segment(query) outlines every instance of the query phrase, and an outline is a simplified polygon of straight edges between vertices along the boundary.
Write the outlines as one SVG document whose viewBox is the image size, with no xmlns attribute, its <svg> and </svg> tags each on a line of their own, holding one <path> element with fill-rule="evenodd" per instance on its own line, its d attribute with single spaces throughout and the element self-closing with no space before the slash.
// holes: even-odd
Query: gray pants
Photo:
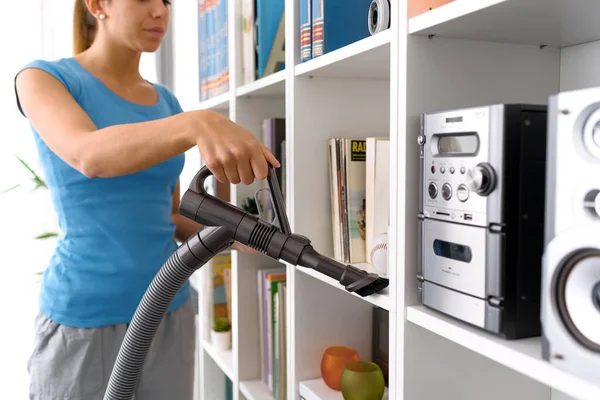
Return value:
<svg viewBox="0 0 600 400">
<path fill-rule="evenodd" d="M 30 391 L 30 399 L 39 400 L 102 400 L 116 358 L 128 324 L 121 324 L 99 328 L 77 328 L 60 325 L 39 314 L 36 320 L 36 333 L 34 349 L 28 364 L 28 370 L 31 378 Z M 166 315 L 158 329 L 146 359 L 138 387 L 134 399 L 139 400 L 167 399 L 172 400 L 192 400 L 195 368 L 196 335 L 195 312 L 191 298 L 182 306 Z"/>
</svg>

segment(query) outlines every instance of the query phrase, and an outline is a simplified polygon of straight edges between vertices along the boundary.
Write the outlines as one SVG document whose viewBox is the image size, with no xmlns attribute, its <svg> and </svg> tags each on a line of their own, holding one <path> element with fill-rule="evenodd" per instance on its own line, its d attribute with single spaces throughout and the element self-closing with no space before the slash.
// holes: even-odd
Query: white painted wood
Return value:
<svg viewBox="0 0 600 400">
<path fill-rule="evenodd" d="M 305 381 L 300 383 L 300 395 L 306 400 L 343 400 L 343 396 L 341 391 L 337 391 L 332 389 L 328 387 L 322 379 L 318 378 L 313 380 Z M 386 400 L 390 399 L 389 392 L 387 387 L 381 400 Z"/>
<path fill-rule="evenodd" d="M 562 91 L 582 89 L 596 86 L 600 86 L 600 40 L 597 41 L 561 49 L 560 90 Z"/>
<path fill-rule="evenodd" d="M 522 399 L 533 400 L 550 400 L 550 388 L 528 377 L 471 350 L 477 343 L 469 343 L 467 349 L 444 337 L 410 323 L 405 326 L 405 352 L 404 399 L 417 399 L 490 400 Z M 412 308 L 409 308 L 407 316 L 411 316 Z M 473 339 L 469 337 L 464 340 Z"/>
<path fill-rule="evenodd" d="M 466 325 L 422 306 L 410 306 L 407 311 L 407 317 L 408 321 L 451 341 L 467 348 L 472 352 L 478 353 L 527 377 L 544 384 L 544 390 L 550 390 L 547 386 L 555 388 L 565 393 L 583 400 L 600 399 L 600 386 L 595 386 L 583 380 L 579 379 L 552 366 L 541 358 L 541 343 L 539 338 L 534 338 L 511 341 L 499 339 L 480 330 Z M 488 379 L 490 373 L 477 373 L 477 379 Z M 457 368 L 467 363 L 454 363 Z M 547 398 L 547 393 L 543 392 L 544 396 L 536 398 Z M 465 355 L 469 352 L 459 352 Z M 534 398 L 524 396 L 522 398 Z"/>
<path fill-rule="evenodd" d="M 237 97 L 245 96 L 243 97 L 254 96 L 260 96 L 283 95 L 285 91 L 285 81 L 288 71 L 282 70 L 240 87 L 237 90 Z"/>
<path fill-rule="evenodd" d="M 202 399 L 225 399 L 225 385 L 227 374 L 226 376 L 227 369 L 223 370 L 223 363 L 216 362 L 215 355 L 207 350 L 207 346 L 203 348 L 202 355 L 204 367 L 203 373 L 204 375 L 204 381 L 200 388 Z"/>
<path fill-rule="evenodd" d="M 412 18 L 409 24 L 410 34 L 431 35 L 464 39 L 562 47 L 589 42 L 600 39 L 600 27 L 597 22 L 600 11 L 600 5 L 597 0 L 455 0 L 443 6 Z"/>
<path fill-rule="evenodd" d="M 274 398 L 271 393 L 267 386 L 260 379 L 255 381 L 244 381 L 240 382 L 240 391 L 243 396 L 246 400 L 273 400 Z"/>
<path fill-rule="evenodd" d="M 355 78 L 359 79 L 368 77 L 383 78 L 389 78 L 389 46 L 391 38 L 391 31 L 387 30 L 348 45 L 336 50 L 300 64 L 296 66 L 295 71 L 296 75 L 300 76 L 304 75 Z"/>
<path fill-rule="evenodd" d="M 196 106 L 190 107 L 190 109 L 204 109 L 223 110 L 227 110 L 230 106 L 232 94 L 231 92 L 226 92 L 213 97 L 198 103 Z"/>
<path fill-rule="evenodd" d="M 219 367 L 231 380 L 236 381 L 236 376 L 233 367 L 233 349 L 223 350 L 219 349 L 213 346 L 209 339 L 203 342 L 203 346 L 206 352 Z"/>
</svg>

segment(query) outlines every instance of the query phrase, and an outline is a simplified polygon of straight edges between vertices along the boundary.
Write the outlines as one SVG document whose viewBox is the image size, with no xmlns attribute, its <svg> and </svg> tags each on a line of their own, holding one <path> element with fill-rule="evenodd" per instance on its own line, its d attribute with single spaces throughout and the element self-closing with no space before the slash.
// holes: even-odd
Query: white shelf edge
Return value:
<svg viewBox="0 0 600 400">
<path fill-rule="evenodd" d="M 192 274 L 189 279 L 190 285 L 192 288 L 198 292 L 202 291 L 201 290 L 202 285 L 201 270 L 198 270 Z"/>
<path fill-rule="evenodd" d="M 596 400 L 600 398 L 600 386 L 595 386 L 590 383 L 558 369 L 541 358 L 541 343 L 539 337 L 520 340 L 504 340 L 465 324 L 420 305 L 407 307 L 406 318 L 411 322 L 505 366 L 557 390 L 581 400 Z"/>
<path fill-rule="evenodd" d="M 389 286 L 381 292 L 373 294 L 369 296 L 363 297 L 355 293 L 349 292 L 337 281 L 311 268 L 301 267 L 296 267 L 296 269 L 336 288 L 359 298 L 374 305 L 387 310 L 390 310 Z M 369 268 L 370 264 L 360 263 L 352 264 L 359 268 L 364 269 L 370 272 L 373 272 L 372 267 Z"/>
<path fill-rule="evenodd" d="M 194 109 L 201 109 L 205 110 L 216 109 L 225 109 L 229 107 L 230 92 L 226 92 L 221 94 L 220 94 L 206 100 L 200 102 Z"/>
<path fill-rule="evenodd" d="M 223 351 L 216 349 L 209 341 L 205 340 L 203 342 L 203 347 L 207 354 L 209 354 L 214 361 L 229 378 L 233 381 L 235 381 L 235 375 L 233 369 L 233 354 L 232 349 L 227 350 Z"/>
<path fill-rule="evenodd" d="M 323 55 L 296 65 L 294 72 L 296 76 L 300 76 L 314 72 L 322 68 L 330 65 L 350 58 L 379 47 L 390 44 L 391 40 L 391 29 L 386 30 L 365 38 Z"/>
<path fill-rule="evenodd" d="M 238 88 L 236 92 L 236 96 L 239 97 L 248 96 L 256 92 L 258 92 L 271 86 L 279 83 L 285 81 L 287 72 L 285 69 L 277 72 L 244 85 Z"/>
<path fill-rule="evenodd" d="M 241 393 L 245 396 L 247 400 L 275 400 L 271 393 L 266 384 L 260 380 L 253 380 L 249 381 L 240 381 L 240 389 Z"/>
<path fill-rule="evenodd" d="M 318 378 L 300 382 L 299 387 L 299 395 L 306 400 L 342 400 L 343 396 L 341 391 L 337 391 L 330 388 L 326 385 L 322 378 Z M 389 392 L 388 387 L 386 387 L 382 400 L 387 400 L 389 396 Z"/>
<path fill-rule="evenodd" d="M 508 0 L 479 0 L 475 1 L 467 0 L 455 0 L 432 10 L 411 18 L 408 23 L 408 34 L 417 34 L 421 31 L 451 20 L 458 18 L 507 1 Z"/>
</svg>

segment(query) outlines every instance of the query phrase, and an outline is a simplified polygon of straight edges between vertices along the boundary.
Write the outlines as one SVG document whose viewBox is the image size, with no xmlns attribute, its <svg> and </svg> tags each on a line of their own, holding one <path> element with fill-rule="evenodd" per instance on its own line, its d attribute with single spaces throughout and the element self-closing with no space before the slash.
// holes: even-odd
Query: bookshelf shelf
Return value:
<svg viewBox="0 0 600 400">
<path fill-rule="evenodd" d="M 296 65 L 295 70 L 296 76 L 333 77 L 356 78 L 382 78 L 389 79 L 390 73 L 390 52 L 391 32 L 387 30 L 363 39 L 303 63 Z"/>
<path fill-rule="evenodd" d="M 230 380 L 235 380 L 235 375 L 233 367 L 233 353 L 232 349 L 224 351 L 218 349 L 213 346 L 208 340 L 203 340 L 203 347 L 206 352 L 220 368 L 226 376 L 228 376 Z"/>
<path fill-rule="evenodd" d="M 407 308 L 407 320 L 423 328 L 428 330 L 512 369 L 576 398 L 584 400 L 600 399 L 600 385 L 596 386 L 555 368 L 541 358 L 541 343 L 539 337 L 512 341 L 503 340 L 467 325 L 422 306 L 412 306 Z"/>
<path fill-rule="evenodd" d="M 565 47 L 590 42 L 600 39 L 600 26 L 594 22 L 597 18 L 598 2 L 593 0 L 455 0 L 438 8 L 410 19 L 409 24 L 409 33 L 470 40 L 493 41 L 518 44 L 543 45 L 558 47 Z"/>
<path fill-rule="evenodd" d="M 244 381 L 240 382 L 240 391 L 244 396 L 248 400 L 275 400 L 271 393 L 266 384 L 261 381 L 257 380 L 255 381 Z"/>
<path fill-rule="evenodd" d="M 284 95 L 285 89 L 286 70 L 282 70 L 250 83 L 242 86 L 238 88 L 236 94 L 239 97 Z"/>
<path fill-rule="evenodd" d="M 366 297 L 362 297 L 352 292 L 351 295 L 363 300 L 374 305 L 375 306 L 380 307 L 389 311 L 390 307 L 389 288 L 388 288 L 379 293 Z M 298 270 L 314 278 L 337 288 L 342 291 L 347 292 L 344 287 L 335 280 L 315 271 L 314 269 L 299 267 Z M 369 271 L 372 271 L 372 267 L 369 269 L 370 264 L 360 263 L 356 263 L 352 264 Z"/>
<path fill-rule="evenodd" d="M 389 160 L 384 169 L 389 175 L 389 195 L 371 197 L 372 204 L 387 197 L 388 237 L 388 289 L 365 298 L 348 292 L 339 282 L 312 269 L 276 262 L 264 256 L 234 252 L 231 258 L 231 296 L 227 298 L 232 324 L 232 350 L 218 353 L 207 341 L 210 337 L 211 287 L 217 279 L 207 270 L 191 279 L 199 294 L 199 338 L 202 352 L 198 374 L 202 386 L 200 400 L 225 400 L 224 377 L 232 379 L 233 400 L 280 400 L 263 382 L 263 376 L 285 373 L 286 400 L 342 399 L 341 393 L 329 390 L 320 377 L 320 361 L 327 346 L 344 345 L 355 347 L 362 359 L 381 360 L 388 366 L 389 383 L 385 395 L 392 399 L 504 400 L 508 398 L 535 400 L 599 400 L 600 388 L 550 365 L 541 356 L 541 337 L 507 342 L 420 305 L 416 278 L 419 259 L 419 133 L 422 114 L 471 106 L 514 102 L 547 104 L 549 96 L 564 91 L 600 85 L 600 2 L 596 0 L 457 0 L 408 19 L 410 0 L 391 1 L 390 28 L 313 59 L 301 63 L 300 23 L 305 4 L 297 0 L 284 0 L 284 25 L 277 15 L 277 27 L 285 27 L 283 51 L 272 53 L 287 69 L 246 84 L 267 53 L 254 60 L 260 35 L 250 38 L 246 28 L 261 12 L 248 16 L 254 1 L 198 0 L 227 9 L 227 66 L 230 91 L 199 103 L 202 65 L 199 61 L 198 8 L 195 2 L 177 2 L 173 7 L 176 50 L 174 57 L 175 93 L 190 110 L 200 108 L 216 110 L 253 133 L 260 141 L 274 143 L 282 165 L 282 187 L 292 232 L 308 237 L 316 250 L 325 255 L 342 254 L 341 232 L 357 221 L 332 211 L 347 202 L 334 195 L 328 145 L 331 138 L 361 139 L 378 137 L 389 139 Z M 262 184 L 230 185 L 222 193 L 223 198 L 242 206 Z M 192 177 L 203 163 L 186 156 L 185 176 Z M 277 273 L 286 285 L 270 282 L 263 270 L 284 265 Z M 273 347 L 275 338 L 284 338 L 282 346 Z M 348 211 L 362 219 L 362 209 Z M 388 315 L 386 322 L 374 323 L 382 315 Z M 275 308 L 274 286 L 278 296 Z"/>
<path fill-rule="evenodd" d="M 199 103 L 197 109 L 216 110 L 225 111 L 229 109 L 230 103 L 230 99 L 231 95 L 230 92 L 226 92 L 213 97 L 203 101 Z"/>
<path fill-rule="evenodd" d="M 299 392 L 301 397 L 305 400 L 344 400 L 341 392 L 329 388 L 321 378 L 316 379 L 305 381 L 300 383 Z M 387 390 L 386 390 L 382 399 L 383 400 L 388 400 L 389 394 Z"/>
</svg>

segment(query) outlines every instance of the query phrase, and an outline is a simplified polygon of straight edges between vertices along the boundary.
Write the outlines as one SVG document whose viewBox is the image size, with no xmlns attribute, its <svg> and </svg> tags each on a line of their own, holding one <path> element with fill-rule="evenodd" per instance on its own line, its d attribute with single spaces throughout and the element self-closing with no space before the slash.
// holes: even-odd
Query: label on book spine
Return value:
<svg viewBox="0 0 600 400">
<path fill-rule="evenodd" d="M 366 140 L 351 140 L 351 161 L 366 161 Z"/>
</svg>

